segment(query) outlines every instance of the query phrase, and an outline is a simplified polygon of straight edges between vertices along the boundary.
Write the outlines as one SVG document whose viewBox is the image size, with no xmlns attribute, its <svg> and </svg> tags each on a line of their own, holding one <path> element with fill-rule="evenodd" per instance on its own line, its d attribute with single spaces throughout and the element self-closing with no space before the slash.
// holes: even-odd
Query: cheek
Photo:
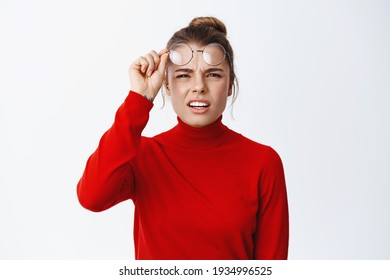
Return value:
<svg viewBox="0 0 390 280">
<path fill-rule="evenodd" d="M 167 87 L 168 91 L 168 95 L 172 96 L 180 94 L 187 89 L 185 83 L 179 83 L 175 81 L 172 77 L 168 77 L 167 81 L 168 81 Z"/>
<path fill-rule="evenodd" d="M 219 101 L 227 99 L 227 98 L 229 95 L 229 85 L 228 83 L 225 83 L 217 85 L 216 86 L 214 89 L 215 95 L 214 93 L 215 98 L 219 100 Z"/>
<path fill-rule="evenodd" d="M 186 96 L 185 92 L 186 92 L 183 86 L 184 85 L 178 85 L 174 83 L 172 84 L 170 84 L 170 91 L 169 95 L 171 100 L 171 103 L 173 107 L 176 112 L 181 111 L 181 109 L 184 105 Z"/>
<path fill-rule="evenodd" d="M 179 104 L 183 103 L 190 89 L 190 85 L 189 87 L 188 83 L 182 82 L 177 82 L 171 81 L 169 85 L 170 85 L 170 91 L 169 96 L 170 94 L 172 104 Z"/>
<path fill-rule="evenodd" d="M 184 89 L 183 85 L 178 85 L 172 84 L 170 88 L 170 94 L 172 102 L 177 102 L 184 99 L 185 97 L 185 87 Z"/>
<path fill-rule="evenodd" d="M 215 105 L 216 105 L 219 111 L 223 111 L 226 107 L 227 102 L 229 94 L 229 85 L 220 85 L 219 87 L 215 89 L 214 94 L 212 94 L 214 101 Z"/>
</svg>

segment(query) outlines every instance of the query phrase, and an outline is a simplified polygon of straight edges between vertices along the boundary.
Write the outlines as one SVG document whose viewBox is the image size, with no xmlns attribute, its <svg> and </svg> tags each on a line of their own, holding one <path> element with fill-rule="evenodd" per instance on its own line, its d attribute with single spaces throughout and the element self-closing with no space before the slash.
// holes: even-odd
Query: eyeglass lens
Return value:
<svg viewBox="0 0 390 280">
<path fill-rule="evenodd" d="M 184 43 L 176 43 L 169 50 L 170 54 L 169 54 L 171 62 L 177 65 L 182 66 L 188 64 L 192 60 L 194 51 L 188 44 Z M 196 50 L 196 52 L 201 52 L 204 60 L 207 64 L 214 66 L 219 65 L 224 60 L 225 56 L 225 50 L 220 44 L 216 43 L 211 43 L 206 46 L 203 50 Z"/>
</svg>

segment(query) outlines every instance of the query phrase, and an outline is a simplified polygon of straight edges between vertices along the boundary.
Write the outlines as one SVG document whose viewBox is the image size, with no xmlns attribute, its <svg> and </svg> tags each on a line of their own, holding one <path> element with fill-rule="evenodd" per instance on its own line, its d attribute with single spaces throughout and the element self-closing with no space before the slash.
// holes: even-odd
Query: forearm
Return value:
<svg viewBox="0 0 390 280">
<path fill-rule="evenodd" d="M 288 258 L 289 235 L 289 220 L 287 202 L 285 199 L 280 197 L 281 200 L 279 204 L 270 209 L 259 218 L 261 220 L 257 229 L 256 238 L 256 244 L 255 259 L 278 260 L 284 260 Z"/>
<path fill-rule="evenodd" d="M 110 129 L 103 135 L 96 150 L 90 157 L 87 162 L 84 172 L 77 186 L 77 192 L 80 203 L 86 208 L 92 211 L 102 211 L 126 199 L 131 198 L 133 186 L 133 175 L 131 163 L 137 154 L 140 144 L 142 132 L 147 123 L 149 116 L 149 112 L 153 106 L 151 102 L 135 92 L 130 92 L 126 99 L 117 111 L 114 123 Z"/>
<path fill-rule="evenodd" d="M 258 215 L 257 229 L 255 239 L 255 259 L 287 259 L 288 255 L 289 235 L 289 217 L 287 193 L 283 166 L 280 158 L 276 152 L 270 148 L 270 150 L 267 167 L 264 171 L 259 187 L 260 191 L 260 197 Z"/>
</svg>

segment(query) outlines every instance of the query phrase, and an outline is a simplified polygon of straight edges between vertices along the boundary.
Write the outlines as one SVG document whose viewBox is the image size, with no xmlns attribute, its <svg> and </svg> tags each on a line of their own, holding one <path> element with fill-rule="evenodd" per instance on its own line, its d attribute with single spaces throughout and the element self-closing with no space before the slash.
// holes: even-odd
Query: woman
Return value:
<svg viewBox="0 0 390 280">
<path fill-rule="evenodd" d="M 222 22 L 212 17 L 194 18 L 188 26 L 176 32 L 167 44 L 167 48 L 158 53 L 154 51 L 135 60 L 129 68 L 131 91 L 117 112 L 113 126 L 103 136 L 96 151 L 90 157 L 77 188 L 79 202 L 90 211 L 103 211 L 127 199 L 132 199 L 135 205 L 134 232 L 135 253 L 136 259 L 286 259 L 288 250 L 288 213 L 286 189 L 282 163 L 278 155 L 272 148 L 252 141 L 226 127 L 221 121 L 228 97 L 235 94 L 235 78 L 232 47 L 226 38 L 226 28 Z M 178 117 L 178 124 L 170 130 L 151 138 L 140 136 L 147 123 L 154 99 L 163 85 Z"/>
</svg>

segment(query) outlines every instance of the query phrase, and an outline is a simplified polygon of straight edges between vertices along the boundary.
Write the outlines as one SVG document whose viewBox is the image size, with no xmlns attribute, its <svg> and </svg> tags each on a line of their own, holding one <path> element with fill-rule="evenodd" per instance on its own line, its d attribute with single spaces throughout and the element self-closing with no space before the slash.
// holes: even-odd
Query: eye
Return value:
<svg viewBox="0 0 390 280">
<path fill-rule="evenodd" d="M 218 78 L 222 77 L 220 74 L 216 73 L 209 73 L 207 76 L 207 77 Z"/>
<path fill-rule="evenodd" d="M 191 77 L 187 74 L 179 74 L 174 77 L 176 78 L 180 78 L 178 79 L 183 78 L 187 78 Z"/>
</svg>

